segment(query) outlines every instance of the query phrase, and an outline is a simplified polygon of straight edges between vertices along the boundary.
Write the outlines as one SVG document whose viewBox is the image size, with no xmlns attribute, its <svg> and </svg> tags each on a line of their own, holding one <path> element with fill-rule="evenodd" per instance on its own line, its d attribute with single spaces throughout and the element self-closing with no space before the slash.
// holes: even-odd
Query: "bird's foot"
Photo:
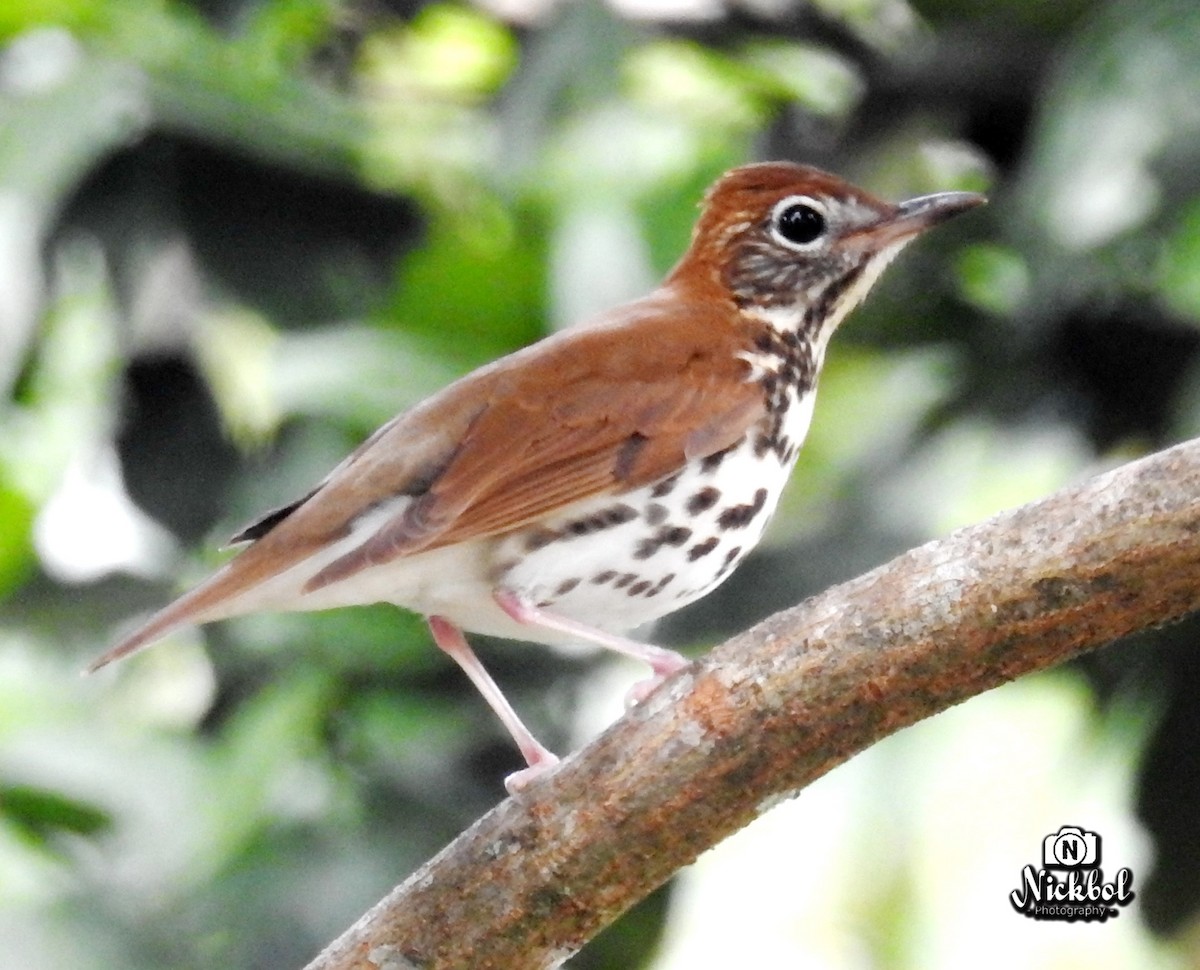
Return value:
<svg viewBox="0 0 1200 970">
<path fill-rule="evenodd" d="M 523 753 L 529 763 L 527 767 L 510 774 L 504 779 L 504 785 L 509 794 L 515 797 L 520 796 L 533 783 L 559 763 L 560 759 L 550 751 L 539 745 L 539 753 L 535 754 L 531 761 L 531 753 L 523 748 Z"/>
<path fill-rule="evenodd" d="M 644 702 L 662 683 L 679 670 L 686 666 L 689 662 L 685 657 L 672 651 L 661 650 L 662 655 L 652 666 L 655 674 L 651 677 L 637 682 L 630 687 L 625 696 L 625 706 L 627 710 Z"/>
</svg>

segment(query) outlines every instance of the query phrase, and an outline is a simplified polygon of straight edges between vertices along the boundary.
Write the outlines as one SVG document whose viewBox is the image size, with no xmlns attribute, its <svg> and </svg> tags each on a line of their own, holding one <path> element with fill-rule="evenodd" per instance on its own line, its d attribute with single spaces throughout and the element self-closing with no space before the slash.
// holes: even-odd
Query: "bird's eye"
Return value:
<svg viewBox="0 0 1200 970">
<path fill-rule="evenodd" d="M 783 241 L 798 246 L 805 246 L 815 241 L 826 231 L 826 220 L 823 214 L 811 204 L 803 202 L 791 202 L 780 207 L 775 214 L 774 228 Z"/>
</svg>

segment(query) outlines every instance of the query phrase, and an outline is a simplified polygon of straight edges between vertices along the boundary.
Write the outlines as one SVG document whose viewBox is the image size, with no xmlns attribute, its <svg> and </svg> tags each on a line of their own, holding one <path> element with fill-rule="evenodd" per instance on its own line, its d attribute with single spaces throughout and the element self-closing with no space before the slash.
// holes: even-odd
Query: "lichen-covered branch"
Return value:
<svg viewBox="0 0 1200 970">
<path fill-rule="evenodd" d="M 687 669 L 517 800 L 504 801 L 381 901 L 309 965 L 308 970 L 399 970 L 403 968 L 537 968 L 555 966 L 695 856 L 754 819 L 762 810 L 886 735 L 1008 680 L 1055 664 L 1135 630 L 1172 621 L 1200 608 L 1200 441 L 1193 440 L 908 552 L 891 562 L 779 614 L 735 637 Z"/>
</svg>

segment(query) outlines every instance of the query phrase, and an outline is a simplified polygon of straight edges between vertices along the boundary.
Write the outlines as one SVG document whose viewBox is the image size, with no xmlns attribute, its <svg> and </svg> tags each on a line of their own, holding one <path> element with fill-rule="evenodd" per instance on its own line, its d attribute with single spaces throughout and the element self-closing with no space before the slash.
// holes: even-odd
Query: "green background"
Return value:
<svg viewBox="0 0 1200 970">
<path fill-rule="evenodd" d="M 808 445 L 764 546 L 712 597 L 659 625 L 654 639 L 696 653 L 768 613 L 951 529 L 1200 432 L 1200 8 L 1191 0 L 691 2 L 428 4 L 381 0 L 11 0 L 0 7 L 0 966 L 18 968 L 295 968 L 503 794 L 500 779 L 520 762 L 486 708 L 416 619 L 390 607 L 246 619 L 178 636 L 114 670 L 83 680 L 77 672 L 129 624 L 222 561 L 219 544 L 254 515 L 303 493 L 378 424 L 470 368 L 651 287 L 683 251 L 703 188 L 724 169 L 749 159 L 788 158 L 823 165 L 891 199 L 945 189 L 987 190 L 993 203 L 916 243 L 839 334 L 830 353 Z M 1196 622 L 1109 648 L 1074 666 L 994 692 L 877 746 L 721 847 L 617 924 L 571 963 L 580 968 L 749 966 L 894 967 L 1185 967 L 1200 959 L 1200 715 L 1193 701 L 1200 675 Z M 537 732 L 560 751 L 576 747 L 620 713 L 622 692 L 643 672 L 609 658 L 485 641 L 480 653 Z M 1106 869 L 1133 868 L 1136 904 L 1105 926 L 1037 924 L 1013 912 L 1007 895 L 1063 823 L 1100 832 Z"/>
</svg>

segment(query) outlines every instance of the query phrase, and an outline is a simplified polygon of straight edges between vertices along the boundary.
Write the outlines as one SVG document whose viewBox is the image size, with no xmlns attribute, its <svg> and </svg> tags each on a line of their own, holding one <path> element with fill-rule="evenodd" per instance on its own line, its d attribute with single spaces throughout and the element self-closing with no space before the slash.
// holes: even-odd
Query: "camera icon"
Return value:
<svg viewBox="0 0 1200 970">
<path fill-rule="evenodd" d="M 1043 844 L 1043 867 L 1048 868 L 1070 869 L 1093 868 L 1100 864 L 1100 838 L 1097 833 L 1088 831 L 1076 826 L 1065 825 L 1060 827 L 1058 833 L 1045 837 Z"/>
</svg>

